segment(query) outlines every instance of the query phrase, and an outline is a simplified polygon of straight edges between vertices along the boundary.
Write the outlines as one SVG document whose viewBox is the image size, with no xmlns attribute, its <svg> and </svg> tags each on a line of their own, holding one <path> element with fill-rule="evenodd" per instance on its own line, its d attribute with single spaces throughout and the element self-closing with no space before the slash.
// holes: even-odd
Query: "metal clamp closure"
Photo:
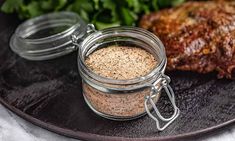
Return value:
<svg viewBox="0 0 235 141">
<path fill-rule="evenodd" d="M 168 127 L 179 115 L 180 111 L 178 107 L 176 106 L 174 93 L 172 89 L 169 84 L 170 82 L 170 78 L 166 75 L 162 73 L 161 72 L 161 77 L 151 85 L 151 90 L 150 95 L 145 97 L 145 109 L 148 115 L 156 122 L 156 126 L 159 131 L 162 131 Z M 169 100 L 170 100 L 173 107 L 174 111 L 173 115 L 169 118 L 166 118 L 162 116 L 153 100 L 154 97 L 161 92 L 161 91 L 163 87 L 165 91 L 168 96 Z M 156 117 L 151 113 L 149 109 L 148 104 L 150 104 L 153 108 L 156 114 Z M 160 124 L 160 120 L 165 123 L 164 126 L 161 127 Z"/>
<path fill-rule="evenodd" d="M 81 42 L 85 39 L 83 38 L 85 38 L 92 33 L 98 31 L 94 28 L 96 27 L 92 24 L 87 24 L 87 27 L 86 28 L 78 29 L 78 31 L 77 31 L 71 35 L 71 39 L 73 44 L 77 47 L 79 47 Z"/>
</svg>

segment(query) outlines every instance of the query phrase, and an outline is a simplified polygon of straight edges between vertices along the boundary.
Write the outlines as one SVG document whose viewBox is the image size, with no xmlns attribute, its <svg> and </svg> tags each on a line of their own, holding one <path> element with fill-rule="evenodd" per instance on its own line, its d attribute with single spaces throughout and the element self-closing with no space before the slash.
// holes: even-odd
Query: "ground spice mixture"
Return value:
<svg viewBox="0 0 235 141">
<path fill-rule="evenodd" d="M 123 79 L 123 80 L 127 79 L 131 79 L 143 76 L 147 74 L 152 71 L 155 67 L 157 62 L 152 54 L 143 49 L 135 47 L 110 46 L 110 47 L 103 48 L 96 51 L 91 54 L 86 58 L 85 62 L 86 64 L 92 71 L 101 76 L 113 79 Z"/>
<path fill-rule="evenodd" d="M 109 46 L 111 47 L 102 48 L 91 53 L 85 60 L 87 67 L 95 73 L 101 76 L 112 79 L 121 80 L 126 80 L 144 76 L 151 72 L 156 66 L 157 62 L 153 55 L 147 51 L 141 48 L 136 47 L 116 46 Z M 122 94 L 112 94 L 103 92 L 96 89 L 84 82 L 83 85 L 83 93 L 86 99 L 91 106 L 96 110 L 104 114 L 112 116 L 125 117 L 134 117 L 143 114 L 145 111 L 144 104 L 144 100 L 145 96 L 149 95 L 150 91 L 150 88 L 146 88 L 141 90 L 141 91 Z M 156 96 L 154 100 L 155 102 L 159 99 Z"/>
</svg>

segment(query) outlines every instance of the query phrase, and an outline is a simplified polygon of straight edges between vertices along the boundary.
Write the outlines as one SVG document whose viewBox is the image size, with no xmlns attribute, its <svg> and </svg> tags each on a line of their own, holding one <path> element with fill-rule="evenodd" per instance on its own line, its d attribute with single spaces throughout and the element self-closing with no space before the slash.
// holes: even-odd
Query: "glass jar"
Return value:
<svg viewBox="0 0 235 141">
<path fill-rule="evenodd" d="M 175 102 L 174 94 L 170 86 L 169 87 L 170 79 L 168 76 L 164 75 L 165 67 L 166 69 L 167 60 L 163 44 L 155 35 L 143 29 L 135 27 L 116 27 L 99 31 L 95 31 L 90 30 L 90 35 L 86 37 L 84 41 L 80 44 L 78 44 L 79 48 L 78 59 L 78 66 L 80 74 L 83 80 L 83 92 L 84 98 L 89 107 L 96 113 L 101 116 L 109 119 L 116 120 L 129 120 L 137 118 L 146 114 L 146 113 L 157 122 L 158 130 L 164 130 L 179 114 L 179 109 L 176 107 Z M 149 52 L 154 56 L 158 63 L 154 70 L 145 76 L 127 80 L 117 80 L 103 77 L 98 75 L 91 71 L 85 63 L 85 59 L 93 52 L 101 48 L 109 47 L 114 45 L 117 46 L 123 46 L 143 48 L 145 50 Z M 168 119 L 163 117 L 160 113 L 156 105 L 156 103 L 160 96 L 160 92 L 163 88 L 165 90 L 171 102 L 174 109 L 174 114 Z M 158 118 L 167 123 L 162 127 L 159 126 Z M 150 112 L 152 108 L 156 111 L 157 118 L 152 115 Z"/>
<path fill-rule="evenodd" d="M 170 82 L 170 78 L 164 74 L 167 62 L 166 56 L 163 44 L 161 42 L 155 35 L 143 29 L 135 27 L 118 27 L 105 29 L 97 32 L 92 24 L 86 24 L 77 14 L 70 12 L 59 12 L 44 15 L 31 19 L 19 25 L 15 32 L 11 38 L 10 45 L 11 49 L 20 56 L 29 60 L 47 60 L 62 56 L 71 52 L 78 50 L 78 55 L 77 59 L 79 72 L 82 78 L 83 93 L 85 101 L 94 112 L 103 117 L 114 120 L 131 120 L 147 114 L 154 120 L 156 121 L 157 129 L 161 131 L 163 130 L 179 116 L 179 110 L 175 103 L 174 93 L 169 84 Z M 91 71 L 85 64 L 85 58 L 98 49 L 107 47 L 112 45 L 121 46 L 129 46 L 141 48 L 151 53 L 157 61 L 157 66 L 148 74 L 142 77 L 125 80 L 116 80 L 100 76 Z M 156 105 L 162 90 L 165 90 L 172 104 L 174 111 L 173 115 L 169 118 L 164 118 L 159 111 Z M 150 111 L 153 109 L 157 115 L 155 117 Z M 160 127 L 159 121 L 164 122 L 164 126 Z"/>
</svg>

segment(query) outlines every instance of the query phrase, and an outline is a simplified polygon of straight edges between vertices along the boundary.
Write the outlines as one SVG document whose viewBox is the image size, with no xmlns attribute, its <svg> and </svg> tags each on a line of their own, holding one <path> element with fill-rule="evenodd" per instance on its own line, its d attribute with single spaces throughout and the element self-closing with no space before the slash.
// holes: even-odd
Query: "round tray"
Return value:
<svg viewBox="0 0 235 141">
<path fill-rule="evenodd" d="M 0 48 L 0 102 L 15 113 L 27 120 L 39 126 L 60 134 L 84 140 L 161 140 L 176 139 L 201 134 L 235 122 L 235 81 L 223 79 L 217 80 L 215 74 L 210 74 L 204 75 L 187 72 L 178 72 L 168 73 L 172 79 L 171 85 L 175 91 L 177 104 L 181 111 L 180 117 L 163 132 L 157 132 L 155 122 L 151 120 L 147 115 L 136 120 L 121 122 L 108 120 L 98 116 L 91 111 L 85 103 L 82 94 L 81 83 L 81 79 L 78 73 L 76 52 L 57 59 L 46 61 L 28 61 L 19 57 L 10 50 L 8 44 L 10 36 L 19 22 L 15 20 L 16 18 L 0 14 Z M 158 105 L 163 113 L 170 113 L 171 109 L 167 106 L 166 96 L 162 96 Z"/>
</svg>

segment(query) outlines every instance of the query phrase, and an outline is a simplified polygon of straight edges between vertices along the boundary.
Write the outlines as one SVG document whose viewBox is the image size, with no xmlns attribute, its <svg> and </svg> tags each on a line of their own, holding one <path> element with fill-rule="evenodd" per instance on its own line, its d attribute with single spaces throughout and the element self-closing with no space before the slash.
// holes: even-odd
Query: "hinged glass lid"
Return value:
<svg viewBox="0 0 235 141">
<path fill-rule="evenodd" d="M 12 50 L 20 56 L 27 59 L 32 60 L 45 60 L 55 58 L 69 53 L 76 50 L 77 46 L 73 45 L 71 38 L 71 35 L 76 32 L 77 37 L 83 37 L 86 32 L 86 24 L 77 14 L 70 12 L 60 12 L 56 13 L 52 13 L 40 16 L 26 21 L 17 27 L 16 31 L 12 36 L 10 42 L 10 46 Z"/>
</svg>

